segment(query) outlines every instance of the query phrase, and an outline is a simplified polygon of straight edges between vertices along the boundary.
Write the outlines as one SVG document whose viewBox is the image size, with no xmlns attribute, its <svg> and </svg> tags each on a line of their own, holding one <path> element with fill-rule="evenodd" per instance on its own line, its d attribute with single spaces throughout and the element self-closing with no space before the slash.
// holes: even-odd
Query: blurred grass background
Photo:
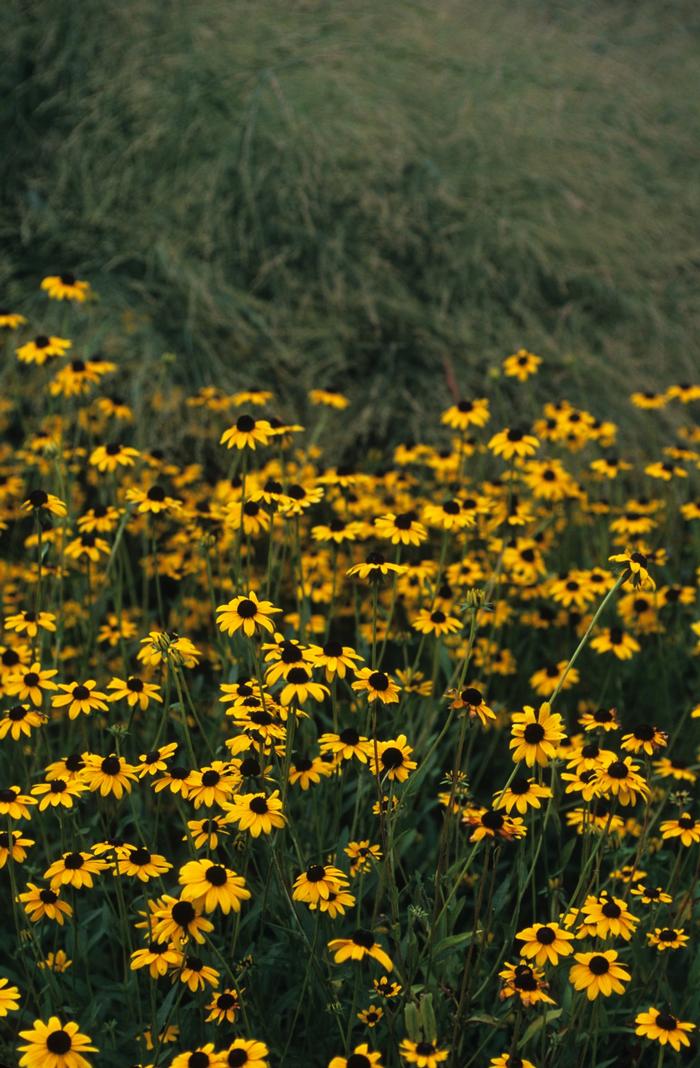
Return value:
<svg viewBox="0 0 700 1068">
<path fill-rule="evenodd" d="M 358 402 L 354 429 L 373 442 L 397 431 L 420 433 L 427 409 L 450 398 L 451 369 L 462 390 L 485 388 L 488 367 L 522 344 L 548 360 L 536 388 L 592 407 L 600 417 L 617 410 L 613 394 L 698 378 L 700 225 L 700 7 L 687 1 L 557 3 L 544 0 L 307 0 L 122 0 L 117 5 L 96 0 L 5 0 L 0 17 L 0 104 L 5 150 L 0 158 L 0 300 L 33 312 L 44 298 L 27 298 L 45 273 L 70 269 L 91 280 L 115 326 L 127 310 L 136 324 L 133 342 L 145 363 L 168 349 L 178 355 L 178 375 L 191 386 L 271 383 L 291 397 L 312 385 L 338 385 Z"/>
</svg>

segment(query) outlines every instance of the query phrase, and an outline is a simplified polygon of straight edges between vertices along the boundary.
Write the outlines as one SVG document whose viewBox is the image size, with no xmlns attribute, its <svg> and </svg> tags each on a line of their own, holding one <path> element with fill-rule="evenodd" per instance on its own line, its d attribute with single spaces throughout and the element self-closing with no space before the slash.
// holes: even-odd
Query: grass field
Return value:
<svg viewBox="0 0 700 1068">
<path fill-rule="evenodd" d="M 380 443 L 386 431 L 421 432 L 424 391 L 447 401 L 453 374 L 461 385 L 483 385 L 489 365 L 521 344 L 548 357 L 546 387 L 606 409 L 614 391 L 692 375 L 700 313 L 697 283 L 700 116 L 699 13 L 691 3 L 433 2 L 309 3 L 133 0 L 116 5 L 37 2 L 4 6 L 0 105 L 8 150 L 0 161 L 0 285 L 11 301 L 25 296 L 48 269 L 72 269 L 89 278 L 115 316 L 127 311 L 135 319 L 134 343 L 148 360 L 173 351 L 181 377 L 191 385 L 273 382 L 289 397 L 320 381 L 340 385 L 361 403 L 355 431 Z"/>
</svg>

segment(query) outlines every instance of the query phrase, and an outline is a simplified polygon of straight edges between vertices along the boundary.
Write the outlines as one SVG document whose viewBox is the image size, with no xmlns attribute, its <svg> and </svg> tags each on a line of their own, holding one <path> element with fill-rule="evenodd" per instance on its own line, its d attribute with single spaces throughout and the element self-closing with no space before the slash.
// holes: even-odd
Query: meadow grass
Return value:
<svg viewBox="0 0 700 1068">
<path fill-rule="evenodd" d="M 657 376 L 691 378 L 700 313 L 697 285 L 699 93 L 698 12 L 693 4 L 503 2 L 282 2 L 126 0 L 118 5 L 36 2 L 3 5 L 0 107 L 7 149 L 0 160 L 0 285 L 10 302 L 26 295 L 48 270 L 65 268 L 88 276 L 115 318 L 128 311 L 138 325 L 133 338 L 145 363 L 172 351 L 182 380 L 194 387 L 213 380 L 225 387 L 271 381 L 299 404 L 308 385 L 336 383 L 361 402 L 352 431 L 339 426 L 337 442 L 382 443 L 388 433 L 423 433 L 423 397 L 480 388 L 493 361 L 522 344 L 549 357 L 546 389 L 565 393 L 575 402 L 595 401 L 605 417 L 612 395 L 630 385 L 652 388 Z"/>
</svg>

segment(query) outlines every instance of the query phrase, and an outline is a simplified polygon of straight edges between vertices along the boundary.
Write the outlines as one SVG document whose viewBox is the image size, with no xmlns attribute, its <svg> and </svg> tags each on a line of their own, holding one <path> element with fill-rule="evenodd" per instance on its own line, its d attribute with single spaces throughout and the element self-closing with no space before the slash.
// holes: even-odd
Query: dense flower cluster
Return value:
<svg viewBox="0 0 700 1068">
<path fill-rule="evenodd" d="M 697 939 L 700 829 L 696 805 L 699 623 L 697 606 L 700 430 L 689 415 L 700 389 L 688 384 L 630 398 L 642 410 L 677 405 L 676 438 L 632 463 L 618 452 L 618 427 L 568 402 L 550 400 L 525 423 L 523 384 L 540 371 L 543 359 L 523 349 L 504 359 L 497 397 L 469 397 L 426 416 L 426 442 L 404 443 L 353 466 L 322 450 L 324 427 L 346 417 L 347 399 L 334 389 L 313 389 L 301 424 L 270 389 L 167 391 L 156 381 L 150 400 L 156 424 L 178 425 L 169 449 L 132 417 L 124 368 L 91 349 L 101 330 L 91 285 L 65 272 L 41 282 L 48 300 L 42 323 L 3 311 L 4 357 L 21 367 L 23 390 L 0 405 L 1 642 L 0 659 L 0 874 L 7 921 L 0 1012 L 18 1023 L 0 1032 L 0 1059 L 31 1068 L 88 1068 L 97 1064 L 213 1068 L 314 1064 L 338 1068 L 575 1066 L 605 1057 L 636 1065 L 642 1042 L 679 1050 L 694 1045 L 698 1000 L 686 977 Z"/>
</svg>

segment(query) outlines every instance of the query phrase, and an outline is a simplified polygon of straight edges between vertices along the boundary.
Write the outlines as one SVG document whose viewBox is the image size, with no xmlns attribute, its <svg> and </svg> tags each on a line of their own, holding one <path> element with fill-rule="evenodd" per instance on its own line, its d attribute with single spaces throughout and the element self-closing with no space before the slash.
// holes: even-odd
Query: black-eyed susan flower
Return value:
<svg viewBox="0 0 700 1068">
<path fill-rule="evenodd" d="M 646 555 L 636 550 L 628 550 L 625 552 L 612 555 L 608 558 L 612 562 L 617 563 L 623 566 L 624 581 L 630 581 L 634 587 L 655 590 L 655 583 L 648 570 L 649 561 Z"/>
<path fill-rule="evenodd" d="M 650 945 L 654 946 L 659 952 L 663 952 L 667 950 L 675 950 L 685 948 L 689 942 L 689 937 L 682 928 L 672 928 L 668 927 L 660 928 L 656 927 L 652 932 L 647 932 L 647 939 Z"/>
<path fill-rule="evenodd" d="M 193 1050 L 185 1051 L 174 1058 L 169 1068 L 222 1068 L 225 1063 L 222 1052 L 215 1050 L 213 1043 L 208 1043 Z M 198 989 L 195 985 L 194 990 Z"/>
<path fill-rule="evenodd" d="M 228 449 L 236 448 L 240 450 L 247 449 L 255 450 L 258 445 L 263 446 L 268 445 L 272 437 L 272 427 L 269 421 L 257 418 L 245 412 L 237 418 L 236 422 L 223 433 L 220 438 L 220 444 L 225 444 Z"/>
<path fill-rule="evenodd" d="M 628 660 L 641 650 L 640 644 L 634 637 L 619 626 L 614 625 L 603 629 L 590 640 L 590 647 L 599 654 L 611 653 L 620 660 Z"/>
<path fill-rule="evenodd" d="M 522 1057 L 517 1053 L 512 1055 L 507 1051 L 492 1058 L 489 1062 L 488 1068 L 536 1068 L 535 1064 L 527 1058 Z"/>
<path fill-rule="evenodd" d="M 30 815 L 29 806 L 37 804 L 36 799 L 28 794 L 23 794 L 19 786 L 14 785 L 0 788 L 0 817 L 5 817 L 14 820 L 23 819 L 30 820 Z"/>
<path fill-rule="evenodd" d="M 20 362 L 42 366 L 50 359 L 61 357 L 71 348 L 72 342 L 59 336 L 37 335 L 34 339 L 30 340 L 17 349 L 17 357 Z"/>
<path fill-rule="evenodd" d="M 219 908 L 225 914 L 240 911 L 242 902 L 250 899 L 251 893 L 247 888 L 243 877 L 221 864 L 213 864 L 206 860 L 188 862 L 180 869 L 178 880 L 182 888 L 181 895 L 182 900 L 190 901 L 207 913 L 212 912 Z"/>
<path fill-rule="evenodd" d="M 651 757 L 668 744 L 668 735 L 653 725 L 646 723 L 640 723 L 622 736 L 621 748 L 636 755 L 642 753 Z"/>
<path fill-rule="evenodd" d="M 40 798 L 38 808 L 40 812 L 50 807 L 59 807 L 72 808 L 76 797 L 86 791 L 86 785 L 78 779 L 69 779 L 53 778 L 47 781 L 36 784 L 31 790 L 32 796 Z"/>
<path fill-rule="evenodd" d="M 393 679 L 385 672 L 365 667 L 357 670 L 355 680 L 352 684 L 352 690 L 362 693 L 371 701 L 379 701 L 384 704 L 391 704 L 399 702 L 400 689 Z"/>
<path fill-rule="evenodd" d="M 265 600 L 259 600 L 253 590 L 247 594 L 238 596 L 217 608 L 217 624 L 220 630 L 227 634 L 232 635 L 241 628 L 246 637 L 253 637 L 261 628 L 270 633 L 274 633 L 274 624 L 271 617 L 282 610 Z"/>
<path fill-rule="evenodd" d="M 123 467 L 132 467 L 140 455 L 137 449 L 117 443 L 110 444 L 97 446 L 90 454 L 89 463 L 102 473 L 106 472 L 112 473 Z"/>
<path fill-rule="evenodd" d="M 319 745 L 322 755 L 327 753 L 346 761 L 354 758 L 363 763 L 367 763 L 370 756 L 374 752 L 372 742 L 367 738 L 360 735 L 354 727 L 348 727 L 337 733 L 326 732 L 319 737 Z"/>
<path fill-rule="evenodd" d="M 502 981 L 502 986 L 498 997 L 503 1000 L 516 997 L 521 1004 L 528 1007 L 539 1004 L 554 1004 L 553 1000 L 548 993 L 548 985 L 545 979 L 543 970 L 530 961 L 521 960 L 517 964 L 506 962 L 503 969 L 498 974 Z"/>
<path fill-rule="evenodd" d="M 529 377 L 537 372 L 542 361 L 542 358 L 523 348 L 521 348 L 503 360 L 502 368 L 505 375 L 510 377 L 514 377 L 521 382 L 525 382 Z"/>
<path fill-rule="evenodd" d="M 121 756 L 112 752 L 104 757 L 97 754 L 87 754 L 85 758 L 84 778 L 89 789 L 94 792 L 98 792 L 103 798 L 112 795 L 119 800 L 125 793 L 130 793 L 132 789 L 132 784 L 137 778 L 136 769 Z"/>
<path fill-rule="evenodd" d="M 628 970 L 618 962 L 618 953 L 614 950 L 601 951 L 575 954 L 575 963 L 569 971 L 569 980 L 577 991 L 585 991 L 588 1000 L 594 1000 L 600 995 L 607 997 L 614 993 L 619 995 L 624 993 L 624 985 L 632 979 Z"/>
<path fill-rule="evenodd" d="M 36 843 L 34 840 L 26 837 L 20 830 L 4 830 L 0 832 L 0 869 L 4 868 L 11 859 L 13 863 L 21 864 L 27 859 L 27 850 Z"/>
<path fill-rule="evenodd" d="M 223 806 L 233 822 L 237 823 L 240 830 L 248 832 L 254 838 L 272 833 L 273 829 L 279 829 L 285 825 L 286 819 L 282 811 L 283 806 L 279 796 L 279 791 L 275 790 L 269 796 L 262 792 L 235 795 L 232 803 L 228 803 Z"/>
<path fill-rule="evenodd" d="M 348 960 L 360 962 L 367 958 L 373 959 L 378 963 L 388 972 L 393 971 L 393 964 L 386 951 L 382 949 L 371 931 L 364 929 L 359 929 L 349 938 L 340 938 L 331 940 L 328 944 L 328 948 L 334 955 L 335 963 L 340 964 Z"/>
<path fill-rule="evenodd" d="M 59 1017 L 51 1016 L 46 1023 L 39 1019 L 35 1019 L 33 1028 L 19 1031 L 20 1037 L 26 1041 L 17 1047 L 22 1054 L 18 1063 L 25 1068 L 90 1068 L 90 1062 L 83 1054 L 99 1051 L 89 1036 L 81 1033 L 76 1022 L 68 1022 L 64 1025 Z"/>
<path fill-rule="evenodd" d="M 147 967 L 151 978 L 156 979 L 166 975 L 169 969 L 180 966 L 182 962 L 182 953 L 173 943 L 167 940 L 150 939 L 148 945 L 132 952 L 130 956 L 130 970 L 136 971 Z"/>
<path fill-rule="evenodd" d="M 377 744 L 376 755 L 373 747 L 371 758 L 371 765 L 375 775 L 383 780 L 386 778 L 391 781 L 404 782 L 417 767 L 416 761 L 412 759 L 413 748 L 408 744 L 406 735 L 400 734 L 394 739 L 383 741 Z"/>
<path fill-rule="evenodd" d="M 125 855 L 115 860 L 114 865 L 114 876 L 124 876 L 137 879 L 141 882 L 146 883 L 152 879 L 161 877 L 174 866 L 163 855 L 152 852 L 144 846 L 131 846 L 125 851 Z"/>
<path fill-rule="evenodd" d="M 74 911 L 69 903 L 61 899 L 59 890 L 55 890 L 48 887 L 41 887 L 28 881 L 26 890 L 17 896 L 31 922 L 36 923 L 45 918 L 62 926 L 66 918 L 70 918 Z"/>
<path fill-rule="evenodd" d="M 191 640 L 185 636 L 173 632 L 151 631 L 145 638 L 141 639 L 141 648 L 137 655 L 137 659 L 149 667 L 156 667 L 165 661 L 179 667 L 194 668 L 199 662 L 201 653 Z"/>
<path fill-rule="evenodd" d="M 14 330 L 27 322 L 26 317 L 18 313 L 14 313 L 3 307 L 4 308 L 0 308 L 0 328 L 10 329 Z"/>
<path fill-rule="evenodd" d="M 489 401 L 485 398 L 476 398 L 472 400 L 463 399 L 443 411 L 441 418 L 441 423 L 457 431 L 464 432 L 471 426 L 484 427 L 490 418 Z"/>
<path fill-rule="evenodd" d="M 493 435 L 488 443 L 488 448 L 497 456 L 501 456 L 506 462 L 515 459 L 522 459 L 535 454 L 539 445 L 539 439 L 524 427 L 513 427 L 504 429 Z"/>
<path fill-rule="evenodd" d="M 72 851 L 63 854 L 60 858 L 52 863 L 44 874 L 45 879 L 49 880 L 50 888 L 59 891 L 62 886 L 69 886 L 75 889 L 90 888 L 94 885 L 93 877 L 107 870 L 109 864 L 90 853 L 83 851 Z"/>
<path fill-rule="evenodd" d="M 0 1017 L 7 1016 L 9 1012 L 17 1011 L 19 1009 L 20 997 L 20 993 L 18 988 L 10 984 L 9 980 L 5 977 L 0 977 Z"/>
<path fill-rule="evenodd" d="M 41 713 L 27 705 L 18 704 L 13 706 L 4 713 L 0 719 L 0 740 L 4 739 L 9 736 L 12 740 L 17 741 L 25 737 L 31 737 L 32 731 L 46 723 L 46 717 Z"/>
<path fill-rule="evenodd" d="M 466 808 L 462 815 L 462 822 L 473 829 L 469 841 L 476 842 L 486 839 L 493 839 L 498 838 L 510 841 L 525 837 L 526 833 L 524 822 L 520 817 L 512 817 L 494 809 L 482 808 Z"/>
<path fill-rule="evenodd" d="M 523 761 L 531 768 L 535 763 L 544 767 L 556 754 L 556 746 L 565 736 L 561 716 L 551 712 L 549 702 L 544 702 L 537 711 L 531 706 L 525 705 L 523 712 L 513 713 L 512 737 L 509 743 L 514 761 L 518 762 Z"/>
<path fill-rule="evenodd" d="M 52 697 L 52 708 L 66 708 L 71 720 L 76 718 L 81 714 L 89 715 L 93 711 L 108 711 L 107 696 L 96 688 L 96 681 L 91 678 L 81 683 L 59 684 L 59 689 L 64 692 Z"/>
<path fill-rule="evenodd" d="M 401 1058 L 405 1063 L 414 1065 L 418 1068 L 436 1068 L 449 1057 L 449 1048 L 439 1048 L 435 1041 L 422 1040 L 417 1042 L 407 1038 L 402 1040 L 399 1046 L 399 1053 Z"/>
<path fill-rule="evenodd" d="M 660 828 L 662 839 L 669 839 L 678 838 L 683 846 L 688 847 L 694 844 L 700 843 L 700 822 L 687 812 L 683 812 L 680 816 L 660 822 Z"/>
<path fill-rule="evenodd" d="M 91 291 L 89 282 L 79 279 L 71 272 L 63 272 L 59 274 L 47 276 L 41 281 L 41 289 L 46 292 L 50 299 L 62 301 L 64 300 L 82 303 L 88 299 Z"/>
<path fill-rule="evenodd" d="M 635 1034 L 653 1041 L 657 1041 L 662 1046 L 669 1044 L 677 1052 L 681 1050 L 681 1046 L 690 1047 L 690 1040 L 688 1036 L 696 1027 L 695 1023 L 682 1021 L 669 1012 L 650 1007 L 646 1012 L 637 1013 L 634 1021 L 636 1025 Z"/>
<path fill-rule="evenodd" d="M 374 525 L 377 535 L 388 540 L 394 545 L 407 546 L 411 545 L 416 546 L 427 540 L 428 536 L 427 528 L 420 522 L 416 511 L 409 510 L 398 514 L 391 512 L 378 517 Z"/>
<path fill-rule="evenodd" d="M 217 760 L 199 770 L 193 771 L 190 776 L 186 791 L 187 799 L 193 802 L 195 809 L 206 806 L 222 805 L 229 800 L 241 783 L 241 776 L 231 764 L 225 761 Z"/>
<path fill-rule="evenodd" d="M 439 608 L 432 609 L 421 609 L 412 621 L 413 628 L 423 634 L 431 634 L 438 636 L 455 633 L 462 629 L 462 622 L 457 618 L 447 614 Z"/>
<path fill-rule="evenodd" d="M 328 687 L 313 680 L 309 669 L 304 666 L 293 666 L 287 671 L 285 682 L 278 699 L 284 707 L 294 702 L 301 704 L 309 700 L 322 701 L 330 692 Z"/>
<path fill-rule="evenodd" d="M 367 1043 L 362 1043 L 354 1047 L 353 1052 L 346 1057 L 342 1056 L 334 1056 L 328 1064 L 328 1068 L 383 1068 L 380 1052 L 372 1051 Z M 364 1020 L 361 1022 L 368 1022 Z"/>
<path fill-rule="evenodd" d="M 509 814 L 515 809 L 521 816 L 526 814 L 528 808 L 540 809 L 542 799 L 552 797 L 552 792 L 550 787 L 537 783 L 535 779 L 523 775 L 517 774 L 506 788 L 494 793 L 494 809 L 505 808 Z"/>
<path fill-rule="evenodd" d="M 203 915 L 203 911 L 186 898 L 176 898 L 170 895 L 163 895 L 153 913 L 151 936 L 160 941 L 180 941 L 191 937 L 200 944 L 204 943 L 206 935 L 213 930 L 213 924 Z"/>
<path fill-rule="evenodd" d="M 647 886 L 643 883 L 639 883 L 631 888 L 631 894 L 639 898 L 644 905 L 672 904 L 673 897 L 660 887 L 655 887 Z"/>
<path fill-rule="evenodd" d="M 37 967 L 42 970 L 48 970 L 60 974 L 65 972 L 72 966 L 73 962 L 67 955 L 64 950 L 60 949 L 55 952 L 49 952 L 44 960 L 37 962 Z"/>
<path fill-rule="evenodd" d="M 626 941 L 631 939 L 639 922 L 638 918 L 631 913 L 626 903 L 623 899 L 603 894 L 599 897 L 590 894 L 584 902 L 579 911 L 579 919 L 582 925 L 580 937 L 586 936 L 604 939 L 611 937 L 620 937 Z"/>
<path fill-rule="evenodd" d="M 56 632 L 56 614 L 44 611 L 37 612 L 28 610 L 24 610 L 6 617 L 4 621 L 5 630 L 23 634 L 32 639 L 36 637 L 40 630 L 51 633 Z"/>
<path fill-rule="evenodd" d="M 356 577 L 362 580 L 377 583 L 390 574 L 398 575 L 407 573 L 407 566 L 388 561 L 380 551 L 372 551 L 367 556 L 365 561 L 355 564 L 346 571 L 347 576 Z"/>
<path fill-rule="evenodd" d="M 307 654 L 310 662 L 316 667 L 323 668 L 325 672 L 326 681 L 330 683 L 336 678 L 345 678 L 348 672 L 356 670 L 357 665 L 362 662 L 362 658 L 353 648 L 333 639 L 329 639 L 323 646 L 313 644 L 308 647 Z"/>
<path fill-rule="evenodd" d="M 549 962 L 556 966 L 560 957 L 567 956 L 574 952 L 571 943 L 575 937 L 558 924 L 553 922 L 548 924 L 536 923 L 518 932 L 514 937 L 523 942 L 520 951 L 523 957 L 534 960 L 536 965 L 541 966 Z"/>
<path fill-rule="evenodd" d="M 239 1013 L 241 1006 L 240 996 L 238 990 L 232 989 L 226 989 L 214 995 L 211 1001 L 207 1004 L 206 1008 L 209 1014 L 206 1018 L 206 1022 L 212 1022 L 218 1025 L 225 1023 L 233 1024 Z"/>
<path fill-rule="evenodd" d="M 371 869 L 372 863 L 380 860 L 382 856 L 381 848 L 378 845 L 370 843 L 369 839 L 360 841 L 351 841 L 344 849 L 344 853 L 351 859 L 350 874 L 353 876 Z"/>
<path fill-rule="evenodd" d="M 186 985 L 192 993 L 206 989 L 207 986 L 216 987 L 219 982 L 219 972 L 207 964 L 199 957 L 193 954 L 184 954 L 181 962 L 175 969 L 178 979 Z"/>
<path fill-rule="evenodd" d="M 650 792 L 648 784 L 639 773 L 639 765 L 634 764 L 631 757 L 626 757 L 604 762 L 595 770 L 595 783 L 602 791 L 615 797 L 622 806 L 635 805 L 639 796 L 648 797 Z"/>
<path fill-rule="evenodd" d="M 136 486 L 129 488 L 126 493 L 126 500 L 136 505 L 138 513 L 148 515 L 158 515 L 168 512 L 175 512 L 180 509 L 182 501 L 169 495 L 162 486 L 156 483 L 146 490 Z"/>
<path fill-rule="evenodd" d="M 293 899 L 309 904 L 316 904 L 327 899 L 334 893 L 348 886 L 347 876 L 336 866 L 328 864 L 312 864 L 307 867 L 306 871 L 297 876 L 293 885 L 292 894 Z"/>
<path fill-rule="evenodd" d="M 131 675 L 124 679 L 114 676 L 105 688 L 110 692 L 105 696 L 108 702 L 125 701 L 130 708 L 139 707 L 141 711 L 146 711 L 151 702 L 162 703 L 163 699 L 160 693 L 160 687 L 153 683 L 147 682 L 139 677 Z"/>
<path fill-rule="evenodd" d="M 269 1068 L 269 1063 L 267 1059 L 269 1052 L 268 1047 L 262 1042 L 252 1039 L 237 1038 L 232 1041 L 227 1050 L 223 1050 L 223 1068 Z"/>
<path fill-rule="evenodd" d="M 347 408 L 350 402 L 346 396 L 336 390 L 322 389 L 317 388 L 309 391 L 308 396 L 311 403 L 316 406 L 324 406 L 339 410 L 343 410 Z"/>
</svg>

